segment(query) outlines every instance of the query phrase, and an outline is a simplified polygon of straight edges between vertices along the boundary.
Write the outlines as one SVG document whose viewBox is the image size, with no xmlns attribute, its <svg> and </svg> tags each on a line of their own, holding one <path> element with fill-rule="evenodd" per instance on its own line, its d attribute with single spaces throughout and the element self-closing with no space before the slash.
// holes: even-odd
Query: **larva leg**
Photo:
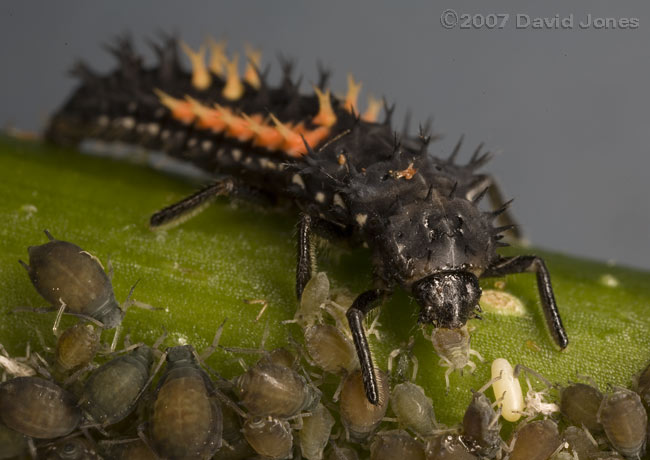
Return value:
<svg viewBox="0 0 650 460">
<path fill-rule="evenodd" d="M 363 319 L 367 313 L 378 306 L 378 300 L 381 300 L 387 292 L 381 289 L 373 289 L 365 292 L 359 295 L 348 310 L 346 314 L 361 367 L 362 374 L 366 396 L 369 402 L 375 405 L 379 404 L 379 391 L 375 372 L 365 332 L 363 328 Z"/>
<path fill-rule="evenodd" d="M 543 260 L 539 257 L 530 255 L 532 256 L 521 256 L 502 258 L 486 270 L 481 276 L 484 277 L 500 277 L 510 274 L 515 274 L 527 272 L 532 272 L 536 273 L 538 289 L 542 306 L 545 316 L 547 324 L 556 343 L 563 349 L 567 347 L 568 343 L 568 338 L 560 317 L 560 314 L 555 300 L 549 272 Z"/>
<path fill-rule="evenodd" d="M 178 225 L 193 217 L 203 211 L 217 196 L 226 196 L 231 194 L 235 187 L 234 180 L 230 178 L 226 178 L 217 181 L 201 189 L 189 196 L 153 214 L 150 219 L 150 228 L 155 229 L 160 229 Z"/>
</svg>

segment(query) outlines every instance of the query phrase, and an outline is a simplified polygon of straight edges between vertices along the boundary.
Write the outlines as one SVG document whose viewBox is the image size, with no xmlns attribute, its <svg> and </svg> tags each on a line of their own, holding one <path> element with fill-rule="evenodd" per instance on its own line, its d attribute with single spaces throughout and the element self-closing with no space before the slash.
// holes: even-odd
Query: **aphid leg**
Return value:
<svg viewBox="0 0 650 460">
<path fill-rule="evenodd" d="M 479 352 L 470 348 L 468 353 L 470 354 L 468 355 L 472 355 L 476 356 L 479 361 L 484 362 L 485 360 Z"/>
<path fill-rule="evenodd" d="M 202 363 L 210 357 L 218 347 L 219 345 L 220 338 L 222 334 L 224 325 L 227 320 L 228 319 L 224 319 L 223 321 L 217 329 L 216 333 L 210 346 L 203 350 L 199 357 L 199 361 Z"/>
<path fill-rule="evenodd" d="M 59 297 L 59 301 L 61 304 L 60 308 L 58 310 L 53 327 L 53 334 L 57 337 L 59 336 L 58 332 L 58 328 L 63 314 L 67 306 L 64 301 L 60 298 Z"/>
<path fill-rule="evenodd" d="M 262 306 L 256 317 L 255 321 L 258 322 L 261 317 L 268 307 L 268 301 L 267 301 L 263 299 L 243 299 L 244 303 L 249 304 L 261 304 Z"/>
<path fill-rule="evenodd" d="M 160 229 L 175 226 L 195 216 L 205 209 L 216 197 L 230 195 L 235 187 L 233 179 L 229 178 L 224 178 L 215 182 L 185 198 L 153 214 L 150 219 L 150 229 Z"/>
<path fill-rule="evenodd" d="M 568 338 L 565 330 L 562 324 L 559 311 L 555 300 L 549 272 L 544 262 L 540 257 L 534 256 L 516 256 L 512 257 L 501 258 L 484 272 L 482 277 L 500 277 L 509 274 L 515 274 L 527 272 L 534 272 L 536 275 L 539 294 L 548 327 L 557 345 L 563 349 L 567 347 L 568 343 Z"/>
<path fill-rule="evenodd" d="M 346 314 L 361 367 L 365 391 L 368 400 L 374 405 L 379 405 L 379 391 L 373 363 L 366 336 L 363 327 L 363 320 L 366 314 L 377 306 L 377 301 L 383 298 L 388 292 L 381 289 L 373 289 L 365 292 L 359 295 L 348 310 Z"/>
</svg>

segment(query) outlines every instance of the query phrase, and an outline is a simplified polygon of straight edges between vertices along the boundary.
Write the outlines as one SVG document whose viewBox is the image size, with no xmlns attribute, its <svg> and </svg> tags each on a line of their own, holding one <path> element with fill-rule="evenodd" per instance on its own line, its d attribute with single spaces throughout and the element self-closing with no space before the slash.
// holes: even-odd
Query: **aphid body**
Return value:
<svg viewBox="0 0 650 460">
<path fill-rule="evenodd" d="M 419 442 L 414 439 L 406 432 L 402 430 L 391 430 L 393 431 L 380 432 L 375 435 L 371 443 L 370 450 L 370 460 L 391 460 L 396 459 L 425 460 L 425 455 L 424 446 Z"/>
<path fill-rule="evenodd" d="M 253 417 L 246 420 L 243 427 L 243 433 L 246 439 L 255 451 L 266 458 L 276 460 L 289 458 L 292 456 L 293 440 L 292 432 L 288 422 L 271 417 Z"/>
<path fill-rule="evenodd" d="M 212 383 L 206 373 L 201 369 L 194 356 L 194 349 L 189 345 L 168 348 L 166 354 L 167 366 L 159 381 L 152 406 L 149 422 L 149 439 L 157 455 L 172 459 L 208 459 L 220 448 L 222 441 L 222 416 L 221 409 L 214 397 L 215 391 Z"/>
<path fill-rule="evenodd" d="M 127 354 L 113 359 L 93 371 L 86 382 L 78 406 L 88 413 L 94 422 L 104 425 L 110 425 L 118 422 L 130 414 L 135 408 L 140 395 L 148 382 L 150 369 L 153 362 L 153 352 L 147 345 L 142 345 Z"/>
<path fill-rule="evenodd" d="M 629 458 L 640 458 L 645 450 L 648 421 L 648 416 L 639 396 L 635 392 L 622 388 L 614 388 L 613 392 L 604 397 L 598 412 L 598 418 L 610 442 L 618 452 Z"/>
<path fill-rule="evenodd" d="M 33 438 L 49 439 L 67 435 L 77 427 L 81 419 L 81 413 L 76 404 L 77 402 L 74 396 L 54 383 L 37 377 L 19 377 L 0 384 L 0 418 L 10 428 Z"/>
<path fill-rule="evenodd" d="M 475 355 L 479 360 L 484 361 L 478 352 L 470 348 L 470 336 L 467 325 L 454 329 L 444 328 L 434 328 L 431 336 L 431 340 L 435 350 L 441 359 L 439 364 L 448 368 L 445 374 L 446 387 L 449 388 L 449 375 L 455 370 L 459 370 L 462 374 L 464 367 L 469 367 L 471 372 L 475 371 L 476 366 L 470 359 L 470 355 Z"/>
<path fill-rule="evenodd" d="M 437 426 L 432 400 L 426 396 L 423 389 L 419 386 L 411 382 L 403 382 L 395 386 L 392 391 L 390 405 L 400 424 L 414 431 L 421 436 L 426 436 L 431 434 L 436 430 Z"/>
<path fill-rule="evenodd" d="M 338 327 L 330 324 L 316 324 L 307 328 L 304 333 L 306 349 L 312 359 L 317 366 L 328 372 L 337 374 L 349 372 L 359 367 L 357 356 L 351 339 L 346 336 Z"/>
<path fill-rule="evenodd" d="M 302 456 L 310 460 L 322 460 L 325 448 L 330 438 L 331 431 L 336 421 L 325 406 L 319 403 L 311 412 L 310 416 L 304 417 L 302 423 L 303 425 L 299 432 L 300 447 Z"/>
<path fill-rule="evenodd" d="M 328 76 L 323 72 L 313 95 L 301 96 L 287 66 L 281 86 L 272 89 L 262 77 L 248 79 L 252 84 L 243 84 L 233 65 L 226 76 L 192 78 L 179 64 L 173 39 L 155 48 L 160 60 L 159 67 L 147 68 L 126 39 L 112 50 L 120 63 L 119 69 L 104 78 L 80 64 L 75 70 L 83 82 L 52 120 L 45 137 L 58 144 L 77 144 L 84 138 L 126 142 L 157 150 L 194 163 L 209 173 L 225 177 L 151 217 L 151 227 L 161 227 L 187 217 L 217 197 L 237 193 L 268 197 L 271 201 L 292 200 L 302 212 L 298 231 L 297 294 L 300 298 L 313 270 L 312 232 L 322 229 L 370 247 L 378 288 L 361 293 L 346 313 L 363 373 L 367 398 L 374 404 L 378 404 L 378 384 L 361 319 L 399 286 L 412 295 L 421 306 L 418 322 L 456 330 L 477 315 L 480 296 L 479 278 L 526 272 L 535 272 L 546 320 L 557 344 L 564 349 L 568 342 L 554 298 L 549 273 L 542 259 L 536 256 L 500 257 L 496 251 L 504 232 L 512 226 L 495 226 L 493 221 L 507 210 L 492 177 L 476 172 L 490 157 L 478 149 L 468 164 L 456 164 L 460 143 L 447 160 L 427 154 L 430 137 L 425 130 L 419 138 L 407 135 L 397 141 L 388 115 L 385 123 L 376 123 L 378 109 L 373 107 L 361 117 L 354 114 L 359 87 L 352 79 L 345 100 L 334 99 L 324 87 Z M 489 189 L 495 211 L 483 212 L 478 205 Z M 193 57 L 194 75 L 207 75 L 201 58 Z"/>
<path fill-rule="evenodd" d="M 63 332 L 58 338 L 55 353 L 55 358 L 57 366 L 64 371 L 69 371 L 86 365 L 90 363 L 99 349 L 101 334 L 93 325 L 86 323 L 77 323 Z"/>
<path fill-rule="evenodd" d="M 556 422 L 549 419 L 530 422 L 526 423 L 518 428 L 514 435 L 514 444 L 508 460 L 545 460 L 549 458 L 561 443 Z"/>
<path fill-rule="evenodd" d="M 7 427 L 0 419 L 0 459 L 4 460 L 16 457 L 19 457 L 27 451 L 27 438 L 22 434 Z"/>
<path fill-rule="evenodd" d="M 426 460 L 477 460 L 479 457 L 468 451 L 468 449 L 458 436 L 455 435 L 444 434 L 440 435 L 435 435 L 427 439 L 426 448 Z"/>
<path fill-rule="evenodd" d="M 511 422 L 517 421 L 521 416 L 524 409 L 524 400 L 520 382 L 514 375 L 514 370 L 509 362 L 502 358 L 496 358 L 491 365 L 492 385 L 495 397 L 501 408 L 501 413 L 504 419 Z"/>
<path fill-rule="evenodd" d="M 235 382 L 235 391 L 244 406 L 250 414 L 260 416 L 271 416 L 279 418 L 289 418 L 315 405 L 320 397 L 320 393 L 299 374 L 295 370 L 279 365 L 260 361 L 246 372 L 238 377 Z"/>
<path fill-rule="evenodd" d="M 26 269 L 34 286 L 41 296 L 53 306 L 57 308 L 61 307 L 61 303 L 65 304 L 67 311 L 92 317 L 102 323 L 104 328 L 110 329 L 116 327 L 122 320 L 123 312 L 115 298 L 111 282 L 98 259 L 75 244 L 55 239 L 46 231 L 48 237 L 50 241 L 42 245 L 28 247 L 29 265 L 21 262 Z"/>
<path fill-rule="evenodd" d="M 83 437 L 71 437 L 73 438 L 62 439 L 47 447 L 42 455 L 45 460 L 100 460 L 103 458 L 98 455 L 96 448 L 92 445 L 90 441 Z"/>
<path fill-rule="evenodd" d="M 463 433 L 462 438 L 471 449 L 472 451 L 477 453 L 486 458 L 493 458 L 501 451 L 501 445 L 499 415 L 494 410 L 491 402 L 483 392 L 474 392 L 472 400 L 465 412 L 463 419 Z"/>
<path fill-rule="evenodd" d="M 577 426 L 584 426 L 593 433 L 597 433 L 602 431 L 602 427 L 597 416 L 600 407 L 604 396 L 598 389 L 590 385 L 582 383 L 574 383 L 561 390 L 560 410 L 562 414 Z"/>
<path fill-rule="evenodd" d="M 364 439 L 379 425 L 387 410 L 389 399 L 389 388 L 387 376 L 383 371 L 378 371 L 380 397 L 377 405 L 371 404 L 365 396 L 361 371 L 357 370 L 347 375 L 344 381 L 340 396 L 340 413 L 342 422 L 348 430 L 351 437 L 355 439 Z"/>
</svg>

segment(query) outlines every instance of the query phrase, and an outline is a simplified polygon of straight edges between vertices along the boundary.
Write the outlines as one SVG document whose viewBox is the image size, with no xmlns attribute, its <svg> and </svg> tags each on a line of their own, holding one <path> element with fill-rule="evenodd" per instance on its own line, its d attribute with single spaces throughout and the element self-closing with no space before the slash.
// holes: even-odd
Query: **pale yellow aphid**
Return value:
<svg viewBox="0 0 650 460">
<path fill-rule="evenodd" d="M 513 368 L 509 362 L 503 358 L 498 358 L 493 361 L 491 368 L 491 374 L 493 381 L 492 386 L 496 400 L 501 408 L 501 414 L 505 420 L 512 422 L 519 420 L 524 409 L 524 402 L 522 390 L 519 380 L 515 377 Z"/>
</svg>

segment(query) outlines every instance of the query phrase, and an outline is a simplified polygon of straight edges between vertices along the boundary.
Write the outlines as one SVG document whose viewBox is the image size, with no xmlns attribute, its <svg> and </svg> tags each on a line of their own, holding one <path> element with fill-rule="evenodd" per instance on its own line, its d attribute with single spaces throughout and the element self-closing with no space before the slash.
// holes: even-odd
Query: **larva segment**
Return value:
<svg viewBox="0 0 650 460">
<path fill-rule="evenodd" d="M 225 77 L 224 66 L 227 61 L 225 49 L 226 49 L 226 42 L 223 40 L 217 41 L 210 37 L 208 40 L 208 45 L 210 49 L 210 57 L 208 67 L 212 73 L 220 77 Z"/>
<path fill-rule="evenodd" d="M 222 133 L 226 127 L 226 124 L 221 114 L 216 109 L 212 109 L 205 106 L 198 101 L 186 95 L 186 99 L 190 105 L 192 111 L 196 118 L 197 127 L 204 129 L 209 129 L 216 133 Z"/>
<path fill-rule="evenodd" d="M 244 81 L 248 83 L 252 88 L 259 89 L 261 86 L 261 82 L 258 73 L 258 69 L 260 68 L 261 60 L 261 51 L 253 48 L 249 45 L 245 45 L 245 52 L 247 59 L 247 64 L 244 73 Z"/>
<path fill-rule="evenodd" d="M 236 53 L 231 60 L 225 59 L 226 79 L 226 83 L 222 91 L 222 95 L 226 100 L 235 101 L 240 99 L 244 93 L 244 87 L 238 72 L 238 56 Z"/>
<path fill-rule="evenodd" d="M 345 109 L 349 112 L 351 112 L 356 109 L 358 97 L 362 86 L 361 82 L 355 82 L 354 77 L 350 74 L 348 74 L 347 79 L 348 90 L 343 105 Z"/>
<path fill-rule="evenodd" d="M 205 63 L 206 48 L 204 44 L 200 46 L 199 50 L 195 51 L 186 44 L 185 42 L 181 41 L 181 47 L 189 59 L 192 67 L 192 86 L 199 90 L 206 90 L 211 84 L 212 80 Z"/>
<path fill-rule="evenodd" d="M 173 117 L 185 124 L 191 123 L 195 119 L 195 114 L 191 103 L 183 100 L 177 99 L 156 88 L 154 92 L 159 98 L 161 104 L 169 109 Z"/>
<path fill-rule="evenodd" d="M 329 90 L 323 91 L 315 85 L 314 90 L 319 102 L 319 111 L 312 121 L 314 124 L 326 127 L 332 126 L 336 123 L 337 119 L 331 104 L 331 96 Z"/>
<path fill-rule="evenodd" d="M 363 121 L 372 122 L 376 122 L 378 118 L 380 112 L 382 108 L 382 101 L 372 96 L 368 96 L 368 106 L 366 110 L 361 117 Z"/>
</svg>

